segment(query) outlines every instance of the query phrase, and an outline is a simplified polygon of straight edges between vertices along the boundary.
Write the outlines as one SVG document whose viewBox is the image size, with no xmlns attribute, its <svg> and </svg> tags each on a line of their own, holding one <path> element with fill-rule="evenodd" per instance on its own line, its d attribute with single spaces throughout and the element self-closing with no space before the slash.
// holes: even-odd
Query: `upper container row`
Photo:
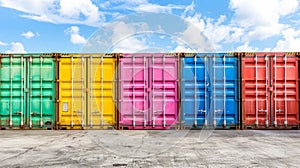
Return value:
<svg viewBox="0 0 300 168">
<path fill-rule="evenodd" d="M 238 128 L 258 128 L 287 129 L 299 127 L 299 84 L 300 68 L 298 68 L 299 58 L 299 53 L 208 53 L 134 54 L 62 54 L 58 53 L 46 54 L 0 54 L 0 128 L 5 129 L 106 129 L 110 128 L 121 129 L 133 129 L 206 128 L 217 128 L 221 129 Z"/>
</svg>

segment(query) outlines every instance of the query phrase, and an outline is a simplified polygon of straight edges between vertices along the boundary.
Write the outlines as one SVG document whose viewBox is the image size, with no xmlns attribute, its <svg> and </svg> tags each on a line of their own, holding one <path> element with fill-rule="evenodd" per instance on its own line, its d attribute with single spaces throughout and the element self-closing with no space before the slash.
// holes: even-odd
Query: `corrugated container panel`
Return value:
<svg viewBox="0 0 300 168">
<path fill-rule="evenodd" d="M 104 129 L 116 127 L 115 106 L 115 65 L 116 59 L 109 55 L 101 54 L 64 54 L 59 60 L 59 120 L 58 125 L 60 129 Z"/>
<path fill-rule="evenodd" d="M 249 53 L 243 55 L 242 60 L 242 111 L 243 128 L 248 128 L 294 128 L 298 127 L 299 108 L 298 103 L 298 77 L 299 73 L 298 66 L 298 60 L 295 54 L 281 53 Z"/>
<path fill-rule="evenodd" d="M 175 127 L 177 123 L 178 109 L 178 60 L 177 56 L 164 54 L 123 54 L 119 60 L 119 107 L 118 105 L 119 113 L 119 125 L 121 129 L 167 129 L 171 127 Z"/>
<path fill-rule="evenodd" d="M 1 88 L 0 92 L 1 96 L 0 119 L 1 128 L 19 128 L 26 129 L 24 128 L 41 129 L 52 129 L 55 123 L 55 61 L 51 56 L 51 54 L 16 54 L 12 55 L 2 55 L 0 72 Z"/>
<path fill-rule="evenodd" d="M 182 116 L 181 121 L 183 128 L 201 128 L 205 127 L 218 128 L 236 128 L 239 124 L 239 88 L 238 57 L 236 57 L 231 54 L 220 53 L 210 54 L 193 54 L 187 55 L 181 59 L 181 112 Z"/>
</svg>

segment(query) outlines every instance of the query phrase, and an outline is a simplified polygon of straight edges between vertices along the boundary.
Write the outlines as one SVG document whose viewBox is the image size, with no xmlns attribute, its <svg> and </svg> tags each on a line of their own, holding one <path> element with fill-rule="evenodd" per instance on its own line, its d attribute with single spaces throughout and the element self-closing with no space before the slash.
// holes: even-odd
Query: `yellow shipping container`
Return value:
<svg viewBox="0 0 300 168">
<path fill-rule="evenodd" d="M 116 126 L 115 85 L 115 76 L 116 58 L 108 54 L 62 54 L 58 59 L 58 75 L 59 73 L 58 86 L 59 90 L 58 97 L 58 121 L 57 125 L 59 129 L 104 129 L 111 128 Z"/>
</svg>

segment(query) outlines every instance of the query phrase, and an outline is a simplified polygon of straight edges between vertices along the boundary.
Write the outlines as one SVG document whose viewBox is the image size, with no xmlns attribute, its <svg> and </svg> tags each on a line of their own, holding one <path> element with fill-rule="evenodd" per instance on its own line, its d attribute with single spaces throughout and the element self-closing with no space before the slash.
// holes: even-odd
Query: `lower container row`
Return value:
<svg viewBox="0 0 300 168">
<path fill-rule="evenodd" d="M 118 56 L 106 54 L 18 54 L 1 56 L 0 81 L 1 106 L 0 110 L 0 125 L 2 129 L 157 129 L 190 129 L 215 128 L 220 129 L 257 128 L 290 129 L 299 127 L 299 101 L 298 83 L 299 79 L 298 56 L 294 54 L 282 53 L 240 53 L 236 54 L 220 53 L 205 54 L 199 53 L 195 54 L 123 54 Z"/>
</svg>

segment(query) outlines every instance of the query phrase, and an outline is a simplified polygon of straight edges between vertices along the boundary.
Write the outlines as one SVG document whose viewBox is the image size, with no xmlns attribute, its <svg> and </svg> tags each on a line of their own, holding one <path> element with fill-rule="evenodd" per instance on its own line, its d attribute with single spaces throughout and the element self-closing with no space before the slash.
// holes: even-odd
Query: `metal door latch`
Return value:
<svg viewBox="0 0 300 168">
<path fill-rule="evenodd" d="M 215 113 L 219 112 L 223 112 L 223 110 L 221 109 L 217 109 L 214 111 Z"/>
<path fill-rule="evenodd" d="M 145 110 L 139 110 L 135 112 L 145 113 Z"/>
<path fill-rule="evenodd" d="M 275 110 L 275 112 L 279 113 L 285 111 L 281 109 L 277 109 L 279 110 Z"/>
<path fill-rule="evenodd" d="M 82 113 L 80 110 L 76 110 L 72 112 L 78 113 Z"/>
<path fill-rule="evenodd" d="M 259 112 L 263 112 L 267 113 L 267 110 L 261 109 L 257 111 Z"/>
<path fill-rule="evenodd" d="M 205 109 L 202 109 L 198 110 L 198 112 L 206 113 L 206 110 Z"/>
<path fill-rule="evenodd" d="M 163 110 L 155 110 L 152 112 L 156 113 L 163 112 Z"/>
</svg>

